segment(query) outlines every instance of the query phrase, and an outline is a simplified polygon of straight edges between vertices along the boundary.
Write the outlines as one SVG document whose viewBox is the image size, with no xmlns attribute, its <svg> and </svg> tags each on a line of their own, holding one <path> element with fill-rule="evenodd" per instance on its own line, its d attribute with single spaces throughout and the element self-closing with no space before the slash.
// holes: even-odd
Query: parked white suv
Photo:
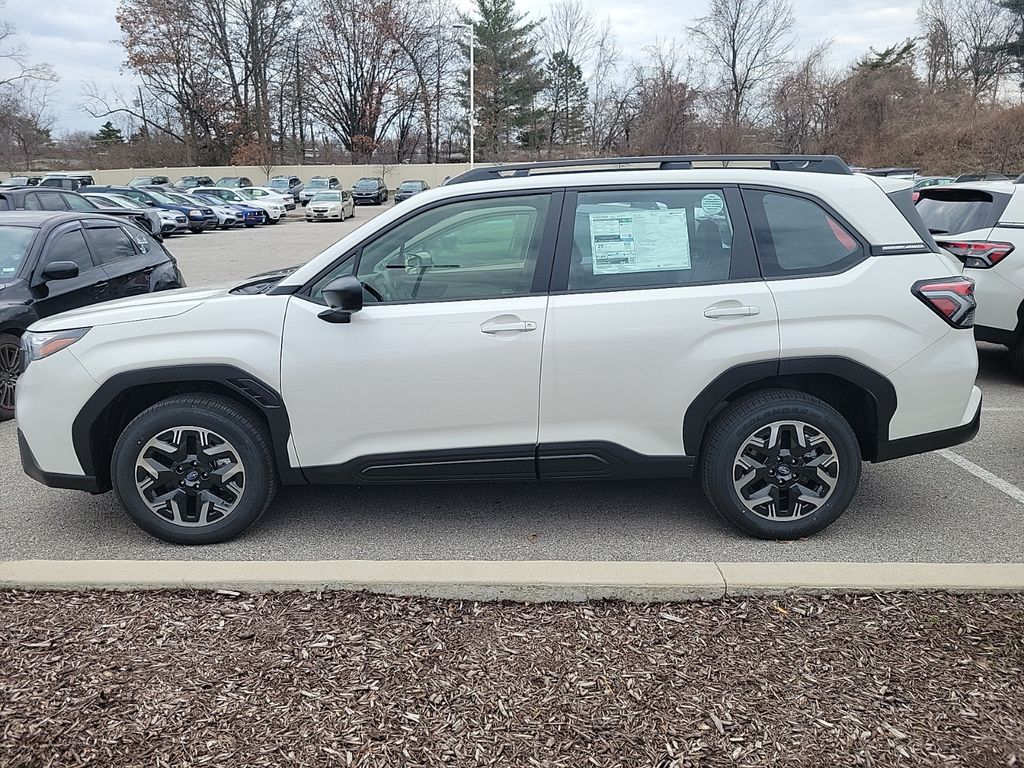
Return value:
<svg viewBox="0 0 1024 768">
<path fill-rule="evenodd" d="M 1006 345 L 1009 349 L 1011 366 L 1018 375 L 1024 377 L 1024 248 L 1024 185 L 1007 181 L 979 181 L 921 189 L 917 206 L 919 213 L 940 246 L 963 262 L 966 274 L 975 281 L 978 306 L 974 335 L 980 340 Z"/>
<path fill-rule="evenodd" d="M 25 470 L 43 484 L 98 492 L 114 489 L 135 522 L 157 537 L 179 543 L 223 542 L 248 528 L 270 504 L 278 484 L 700 477 L 712 505 L 729 521 L 755 536 L 784 539 L 807 536 L 834 522 L 855 495 L 863 460 L 876 462 L 956 444 L 974 437 L 980 420 L 972 286 L 956 260 L 938 250 L 911 204 L 910 181 L 853 175 L 837 157 L 668 158 L 552 163 L 475 169 L 374 218 L 295 271 L 250 280 L 230 289 L 185 290 L 110 303 L 41 320 L 24 337 L 25 372 L 16 391 L 19 438 Z"/>
<path fill-rule="evenodd" d="M 267 223 L 278 223 L 286 214 L 286 208 L 283 199 L 258 198 L 241 189 L 235 189 L 223 187 L 195 187 L 189 193 L 217 197 L 229 205 L 240 204 L 262 209 L 267 215 Z"/>
</svg>

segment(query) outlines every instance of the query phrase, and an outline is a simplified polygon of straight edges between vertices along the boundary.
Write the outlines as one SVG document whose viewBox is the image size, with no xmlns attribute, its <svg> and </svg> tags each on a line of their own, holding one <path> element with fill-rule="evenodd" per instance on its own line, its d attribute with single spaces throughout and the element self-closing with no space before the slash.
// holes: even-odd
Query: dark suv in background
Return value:
<svg viewBox="0 0 1024 768">
<path fill-rule="evenodd" d="M 363 177 L 356 182 L 352 189 L 353 198 L 356 204 L 365 203 L 372 203 L 378 205 L 382 204 L 388 200 L 388 190 L 383 179 L 379 177 Z"/>
<path fill-rule="evenodd" d="M 105 206 L 87 198 L 78 193 L 50 187 L 24 187 L 22 188 L 0 188 L 0 210 L 73 211 L 99 213 L 128 219 L 148 233 L 158 239 L 162 239 L 162 222 L 157 214 L 141 204 L 136 209 L 128 209 L 115 206 Z"/>
<path fill-rule="evenodd" d="M 153 238 L 133 225 L 98 214 L 78 212 L 20 211 L 0 215 L 0 421 L 13 418 L 15 384 L 20 372 L 21 334 L 38 319 L 91 304 L 185 286 L 173 257 Z"/>
</svg>

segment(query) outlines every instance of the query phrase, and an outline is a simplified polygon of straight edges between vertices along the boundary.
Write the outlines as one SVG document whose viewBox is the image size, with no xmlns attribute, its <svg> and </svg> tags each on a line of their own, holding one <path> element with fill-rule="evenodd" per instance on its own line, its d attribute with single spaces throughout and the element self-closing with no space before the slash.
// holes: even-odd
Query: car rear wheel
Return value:
<svg viewBox="0 0 1024 768">
<path fill-rule="evenodd" d="M 19 338 L 10 334 L 0 334 L 0 421 L 6 421 L 14 418 L 15 386 L 20 373 L 21 350 Z"/>
<path fill-rule="evenodd" d="M 129 424 L 116 443 L 110 468 L 116 495 L 136 524 L 158 539 L 179 544 L 206 544 L 224 542 L 242 533 L 264 513 L 276 493 L 277 481 L 271 443 L 264 427 L 247 410 L 228 399 L 210 395 L 188 395 L 169 398 L 149 407 Z"/>
<path fill-rule="evenodd" d="M 702 457 L 701 474 L 705 494 L 723 517 L 741 530 L 764 539 L 797 539 L 817 533 L 836 521 L 852 500 L 860 478 L 861 460 L 859 445 L 851 427 L 837 411 L 820 399 L 793 390 L 765 390 L 737 400 L 722 413 L 709 430 Z"/>
</svg>

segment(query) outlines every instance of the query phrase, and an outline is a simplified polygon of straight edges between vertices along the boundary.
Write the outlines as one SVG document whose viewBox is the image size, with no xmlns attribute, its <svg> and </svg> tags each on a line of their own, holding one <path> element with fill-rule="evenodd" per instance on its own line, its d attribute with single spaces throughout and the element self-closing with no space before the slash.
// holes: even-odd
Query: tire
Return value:
<svg viewBox="0 0 1024 768">
<path fill-rule="evenodd" d="M 15 411 L 14 406 L 15 386 L 20 373 L 20 340 L 16 335 L 0 334 L 0 422 L 13 419 Z"/>
<path fill-rule="evenodd" d="M 823 530 L 836 520 L 852 501 L 860 478 L 861 456 L 856 436 L 847 421 L 833 408 L 819 399 L 798 391 L 778 389 L 757 392 L 733 402 L 713 423 L 705 440 L 700 471 L 704 492 L 718 513 L 736 527 L 758 538 L 784 540 L 803 538 Z M 803 501 L 795 498 L 798 484 L 821 501 Z M 797 433 L 806 444 L 814 440 L 814 445 L 789 454 Z M 775 437 L 775 445 L 757 446 L 758 440 Z M 805 461 L 816 462 L 813 468 L 807 468 Z M 783 426 L 772 432 L 772 426 L 781 422 Z M 758 497 L 766 499 L 761 505 L 755 501 Z"/>
<path fill-rule="evenodd" d="M 227 541 L 242 533 L 264 513 L 274 497 L 278 485 L 270 437 L 263 426 L 249 412 L 231 400 L 213 395 L 198 394 L 177 396 L 158 402 L 133 419 L 121 434 L 115 446 L 111 463 L 112 485 L 122 505 L 137 525 L 158 539 L 177 544 L 209 544 Z M 208 431 L 207 444 L 221 449 L 219 454 L 204 456 L 199 441 L 205 438 L 191 428 Z M 211 477 L 236 465 L 241 467 L 219 482 Z M 156 471 L 147 472 L 136 464 L 143 456 Z M 215 498 L 225 508 L 220 511 L 207 502 Z M 143 495 L 147 491 L 151 496 L 148 504 Z M 169 445 L 178 449 L 172 453 L 165 448 Z M 165 447 L 155 444 L 159 437 Z"/>
<path fill-rule="evenodd" d="M 1009 345 L 1009 360 L 1012 371 L 1019 377 L 1024 378 L 1024 334 L 1022 334 L 1013 344 Z"/>
</svg>

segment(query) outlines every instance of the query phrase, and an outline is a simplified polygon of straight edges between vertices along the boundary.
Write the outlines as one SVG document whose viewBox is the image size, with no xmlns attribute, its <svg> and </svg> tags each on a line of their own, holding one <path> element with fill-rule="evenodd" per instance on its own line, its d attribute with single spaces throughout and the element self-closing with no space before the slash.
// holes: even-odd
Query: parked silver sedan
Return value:
<svg viewBox="0 0 1024 768">
<path fill-rule="evenodd" d="M 331 220 L 342 221 L 355 215 L 355 209 L 353 197 L 348 190 L 331 190 L 316 193 L 305 208 L 305 217 L 307 222 L 322 220 Z"/>
</svg>

